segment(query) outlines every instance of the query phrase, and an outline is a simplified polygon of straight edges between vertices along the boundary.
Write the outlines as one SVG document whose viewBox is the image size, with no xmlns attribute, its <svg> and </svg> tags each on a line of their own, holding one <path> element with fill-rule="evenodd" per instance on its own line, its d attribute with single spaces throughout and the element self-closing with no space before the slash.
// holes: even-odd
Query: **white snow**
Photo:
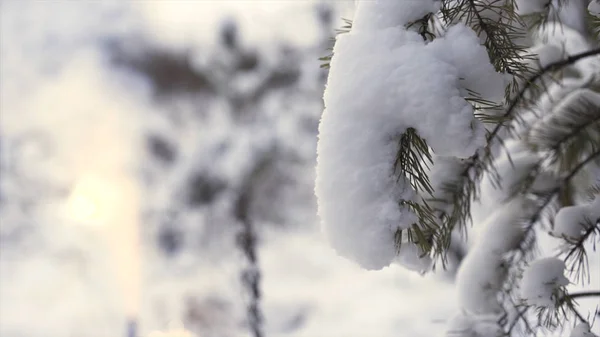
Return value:
<svg viewBox="0 0 600 337">
<path fill-rule="evenodd" d="M 562 51 L 560 59 L 564 59 L 570 56 L 585 52 L 594 48 L 593 44 L 589 42 L 585 35 L 573 27 L 564 22 L 551 22 L 542 26 L 533 34 L 535 46 L 546 45 L 542 50 L 552 51 L 546 55 L 541 57 L 541 61 L 545 63 L 559 59 L 558 48 Z M 600 71 L 600 56 L 597 55 L 592 57 L 588 57 L 580 60 L 571 66 L 573 69 L 577 69 L 583 79 L 587 79 L 591 78 Z M 553 46 L 551 50 L 548 46 Z M 580 1 L 570 1 L 569 3 L 574 2 Z"/>
<path fill-rule="evenodd" d="M 462 263 L 457 276 L 457 288 L 458 300 L 460 307 L 468 313 L 473 315 L 494 314 L 500 314 L 502 311 L 502 307 L 498 300 L 498 293 L 501 288 L 506 276 L 506 267 L 501 256 L 494 252 L 472 250 L 467 256 Z"/>
<path fill-rule="evenodd" d="M 564 52 L 563 48 L 557 45 L 553 44 L 542 44 L 532 47 L 532 53 L 537 55 L 539 63 L 540 68 L 546 67 L 553 63 L 561 61 L 564 57 Z"/>
<path fill-rule="evenodd" d="M 516 0 L 517 13 L 521 15 L 526 15 L 540 13 L 546 11 L 549 5 L 551 4 L 552 0 Z"/>
<path fill-rule="evenodd" d="M 495 72 L 491 64 L 489 63 L 487 51 L 481 47 L 479 40 L 475 32 L 470 28 L 462 24 L 458 24 L 449 28 L 443 38 L 435 39 L 428 47 L 433 49 L 436 56 L 454 66 L 458 73 L 461 88 L 466 89 L 468 88 L 487 100 L 494 102 L 501 102 L 504 98 L 504 93 L 505 83 L 502 75 Z"/>
<path fill-rule="evenodd" d="M 597 335 L 591 332 L 590 329 L 590 325 L 587 323 L 581 322 L 583 323 L 578 323 L 575 327 L 571 332 L 570 337 L 597 337 Z"/>
<path fill-rule="evenodd" d="M 493 315 L 472 315 L 465 313 L 459 313 L 450 319 L 447 328 L 446 337 L 500 337 L 505 336 L 505 333 L 497 323 L 499 316 Z"/>
<path fill-rule="evenodd" d="M 558 298 L 557 297 L 562 295 L 560 288 L 569 284 L 569 280 L 564 275 L 565 265 L 564 261 L 553 257 L 536 259 L 526 268 L 523 274 L 521 282 L 521 297 L 530 305 L 549 307 L 554 306 Z"/>
<path fill-rule="evenodd" d="M 458 294 L 458 300 L 461 308 L 470 314 L 480 315 L 485 314 L 498 314 L 502 312 L 502 306 L 498 298 L 498 294 L 505 281 L 507 269 L 504 258 L 505 254 L 511 250 L 517 248 L 523 237 L 524 232 L 521 226 L 522 220 L 527 217 L 530 212 L 529 203 L 523 198 L 516 198 L 505 204 L 496 205 L 496 209 L 488 216 L 478 237 L 475 244 L 465 258 L 458 272 L 456 282 Z"/>
<path fill-rule="evenodd" d="M 494 163 L 496 172 L 501 178 L 499 182 L 494 172 L 486 172 L 483 176 L 480 185 L 481 190 L 479 200 L 475 200 L 472 215 L 472 219 L 477 231 L 486 229 L 479 226 L 487 222 L 488 217 L 496 211 L 498 205 L 507 201 L 516 187 L 530 174 L 532 170 L 540 160 L 539 155 L 529 150 L 524 142 L 517 140 L 508 140 L 500 150 L 501 151 Z M 546 177 L 542 175 L 538 175 L 535 180 L 541 180 Z"/>
<path fill-rule="evenodd" d="M 592 14 L 596 16 L 600 15 L 600 0 L 591 0 L 588 6 L 588 11 Z"/>
<path fill-rule="evenodd" d="M 421 273 L 427 272 L 431 267 L 432 263 L 432 259 L 418 246 L 412 243 L 408 242 L 403 242 L 398 251 L 398 255 L 395 261 L 406 268 L 410 270 L 415 271 Z"/>
<path fill-rule="evenodd" d="M 552 0 L 552 5 L 550 8 L 550 12 L 549 17 L 550 17 L 561 24 L 577 31 L 581 34 L 584 35 L 588 34 L 586 23 L 587 21 L 582 19 L 588 14 L 588 7 L 590 0 L 571 0 L 567 1 L 559 0 Z"/>
<path fill-rule="evenodd" d="M 505 204 L 496 206 L 496 210 L 492 212 L 483 225 L 482 231 L 477 238 L 476 242 L 467 255 L 459 269 L 456 281 L 458 296 L 458 301 L 462 309 L 470 314 L 479 315 L 500 314 L 502 310 L 502 305 L 497 297 L 505 281 L 507 269 L 504 256 L 511 250 L 517 248 L 522 239 L 524 233 L 521 224 L 531 211 L 529 204 L 524 198 L 516 198 Z"/>
<path fill-rule="evenodd" d="M 577 240 L 581 238 L 589 228 L 589 226 L 595 226 L 600 220 L 600 196 L 597 196 L 593 202 L 587 204 L 571 206 L 561 208 L 555 217 L 554 224 L 553 235 L 560 237 L 564 237 L 569 240 Z"/>
<path fill-rule="evenodd" d="M 495 73 L 475 33 L 463 26 L 451 27 L 446 35 L 427 45 L 416 32 L 402 29 L 406 23 L 419 19 L 426 13 L 435 9 L 435 3 L 428 1 L 401 1 L 380 0 L 359 2 L 352 32 L 338 35 L 324 99 L 325 107 L 319 128 L 316 192 L 320 215 L 325 233 L 338 253 L 355 261 L 366 269 L 380 269 L 390 264 L 396 254 L 392 235 L 398 229 L 405 229 L 415 223 L 416 217 L 409 210 L 398 206 L 399 202 L 417 200 L 417 194 L 403 177 L 394 177 L 393 166 L 397 150 L 399 136 L 412 127 L 427 141 L 437 155 L 465 157 L 471 156 L 485 141 L 485 128 L 474 118 L 472 106 L 463 98 L 465 91 L 461 85 L 479 85 L 486 98 L 497 98 L 502 90 L 502 78 Z M 482 84 L 481 77 L 486 78 L 486 85 Z"/>
</svg>

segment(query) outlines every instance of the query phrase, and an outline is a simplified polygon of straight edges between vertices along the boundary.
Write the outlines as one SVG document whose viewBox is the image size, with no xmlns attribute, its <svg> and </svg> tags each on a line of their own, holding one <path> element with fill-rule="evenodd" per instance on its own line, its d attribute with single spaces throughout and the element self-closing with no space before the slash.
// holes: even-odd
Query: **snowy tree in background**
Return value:
<svg viewBox="0 0 600 337">
<path fill-rule="evenodd" d="M 585 0 L 495 0 L 375 0 L 358 2 L 354 18 L 337 37 L 332 56 L 324 58 L 330 71 L 324 97 L 325 107 L 319 129 L 316 188 L 318 211 L 327 237 L 337 252 L 367 269 L 380 269 L 395 262 L 422 273 L 448 264 L 448 255 L 461 233 L 464 240 L 473 223 L 468 252 L 458 271 L 456 283 L 460 312 L 449 321 L 448 336 L 480 336 L 484 337 L 549 335 L 594 336 L 592 327 L 599 309 L 578 304 L 587 298 L 600 299 L 600 284 L 587 259 L 598 260 L 595 245 L 600 237 L 600 50 L 598 41 L 600 2 Z"/>
<path fill-rule="evenodd" d="M 159 266 L 178 277 L 195 273 L 199 264 L 208 263 L 218 266 L 229 260 L 239 249 L 246 261 L 241 271 L 241 280 L 247 305 L 245 321 L 237 308 L 241 301 L 237 298 L 196 298 L 192 295 L 184 295 L 181 318 L 188 327 L 202 336 L 233 336 L 241 325 L 255 337 L 264 336 L 264 316 L 261 309 L 261 272 L 258 249 L 264 228 L 294 229 L 312 221 L 306 214 L 315 214 L 312 189 L 297 186 L 311 186 L 314 176 L 305 174 L 314 163 L 318 120 L 322 105 L 320 97 L 326 72 L 317 68 L 317 56 L 329 41 L 331 27 L 331 7 L 323 4 L 314 8 L 322 37 L 305 49 L 279 42 L 266 50 L 247 45 L 234 19 L 222 22 L 217 46 L 212 50 L 189 53 L 173 50 L 147 42 L 112 45 L 114 63 L 121 68 L 132 72 L 150 81 L 154 98 L 161 109 L 148 116 L 145 135 L 147 154 L 142 173 L 148 195 L 145 209 L 147 226 L 144 230 L 145 241 L 152 242 L 162 256 Z M 161 304 L 152 304 L 159 313 Z"/>
</svg>

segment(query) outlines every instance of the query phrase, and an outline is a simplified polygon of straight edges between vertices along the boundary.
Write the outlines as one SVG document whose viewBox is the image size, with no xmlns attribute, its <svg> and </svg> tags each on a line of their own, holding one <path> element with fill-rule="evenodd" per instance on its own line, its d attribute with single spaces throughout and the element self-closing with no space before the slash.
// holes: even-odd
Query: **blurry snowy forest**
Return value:
<svg viewBox="0 0 600 337">
<path fill-rule="evenodd" d="M 395 267 L 370 273 L 337 256 L 323 238 L 318 225 L 313 187 L 318 123 L 323 108 L 322 95 L 327 74 L 318 58 L 327 54 L 334 32 L 352 12 L 354 1 L 31 1 L 5 0 L 0 5 L 0 158 L 0 335 L 8 337 L 125 337 L 127 319 L 139 322 L 139 336 L 166 329 L 169 323 L 177 320 L 198 337 L 248 336 L 258 328 L 266 336 L 431 336 L 444 330 L 446 320 L 455 309 L 450 283 L 452 273 L 423 276 Z"/>
</svg>

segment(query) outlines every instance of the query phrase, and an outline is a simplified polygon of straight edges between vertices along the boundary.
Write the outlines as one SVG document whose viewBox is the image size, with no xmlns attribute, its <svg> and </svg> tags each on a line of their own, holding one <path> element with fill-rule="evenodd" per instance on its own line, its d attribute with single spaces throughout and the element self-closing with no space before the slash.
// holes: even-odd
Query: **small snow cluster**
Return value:
<svg viewBox="0 0 600 337">
<path fill-rule="evenodd" d="M 563 275 L 565 268 L 565 262 L 557 258 L 551 257 L 536 260 L 530 264 L 523 274 L 521 288 L 521 297 L 530 305 L 545 307 L 552 307 L 556 302 L 557 296 L 561 296 L 561 288 L 569 284 L 569 280 Z"/>
<path fill-rule="evenodd" d="M 398 251 L 398 255 L 395 260 L 395 261 L 409 270 L 415 271 L 420 273 L 424 273 L 430 269 L 432 263 L 432 259 L 422 250 L 422 248 L 415 244 L 410 242 L 403 242 Z"/>
<path fill-rule="evenodd" d="M 483 175 L 481 183 L 481 196 L 477 206 L 477 211 L 483 214 L 474 214 L 474 222 L 483 221 L 490 215 L 499 203 L 503 203 L 511 196 L 511 192 L 527 178 L 541 158 L 536 153 L 529 150 L 524 142 L 517 140 L 506 140 L 504 148 L 504 152 L 495 159 L 494 165 L 498 173 L 502 178 L 499 185 L 497 176 L 492 172 L 488 172 Z"/>
<path fill-rule="evenodd" d="M 588 204 L 564 207 L 559 211 L 555 218 L 554 225 L 553 234 L 559 237 L 563 237 L 569 240 L 580 240 L 588 229 L 600 221 L 600 196 L 597 196 L 594 201 Z"/>
<path fill-rule="evenodd" d="M 584 323 L 581 323 L 577 324 L 571 332 L 570 337 L 598 337 L 597 335 L 592 332 L 591 333 L 590 325 L 587 323 L 582 322 Z"/>
<path fill-rule="evenodd" d="M 338 253 L 357 262 L 366 269 L 380 269 L 390 264 L 397 254 L 394 239 L 395 231 L 408 228 L 418 220 L 409 209 L 398 206 L 401 200 L 417 202 L 420 198 L 405 177 L 394 177 L 393 168 L 398 148 L 399 137 L 409 128 L 414 128 L 427 142 L 436 154 L 442 156 L 468 157 L 485 143 L 485 127 L 474 118 L 472 106 L 464 99 L 468 88 L 474 89 L 487 99 L 498 100 L 503 97 L 504 82 L 490 64 L 485 50 L 472 30 L 463 25 L 452 26 L 444 36 L 426 44 L 416 31 L 408 30 L 404 26 L 438 10 L 439 2 L 419 0 L 373 0 L 358 2 L 352 32 L 339 35 L 334 51 L 327 87 L 324 95 L 325 107 L 319 129 L 316 193 L 320 215 L 325 233 Z"/>
<path fill-rule="evenodd" d="M 551 22 L 540 27 L 533 35 L 534 45 L 531 51 L 538 55 L 541 67 L 545 67 L 552 63 L 568 58 L 568 57 L 588 51 L 595 47 L 578 28 L 577 25 L 570 25 L 565 22 Z M 576 69 L 581 73 L 582 77 L 589 79 L 593 78 L 600 70 L 600 56 L 583 58 L 569 67 Z"/>
<path fill-rule="evenodd" d="M 600 15 L 600 0 L 591 0 L 588 6 L 588 10 L 590 13 L 591 14 L 596 16 Z"/>
<path fill-rule="evenodd" d="M 505 336 L 505 333 L 497 323 L 497 317 L 495 316 L 484 317 L 483 319 L 476 319 L 472 316 L 464 313 L 459 313 L 459 314 L 450 319 L 447 331 L 446 332 L 446 337 L 500 337 Z"/>
<path fill-rule="evenodd" d="M 520 15 L 527 15 L 539 13 L 546 11 L 551 4 L 552 0 L 517 0 L 516 5 L 517 13 Z"/>
</svg>

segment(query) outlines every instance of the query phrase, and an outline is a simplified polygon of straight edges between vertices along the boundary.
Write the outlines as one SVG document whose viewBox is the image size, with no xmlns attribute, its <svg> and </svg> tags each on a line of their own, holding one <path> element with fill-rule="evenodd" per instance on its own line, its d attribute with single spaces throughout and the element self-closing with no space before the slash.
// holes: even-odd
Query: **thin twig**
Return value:
<svg viewBox="0 0 600 337">
<path fill-rule="evenodd" d="M 600 291 L 588 291 L 586 292 L 571 293 L 566 296 L 570 298 L 571 299 L 588 297 L 600 297 Z"/>
</svg>

